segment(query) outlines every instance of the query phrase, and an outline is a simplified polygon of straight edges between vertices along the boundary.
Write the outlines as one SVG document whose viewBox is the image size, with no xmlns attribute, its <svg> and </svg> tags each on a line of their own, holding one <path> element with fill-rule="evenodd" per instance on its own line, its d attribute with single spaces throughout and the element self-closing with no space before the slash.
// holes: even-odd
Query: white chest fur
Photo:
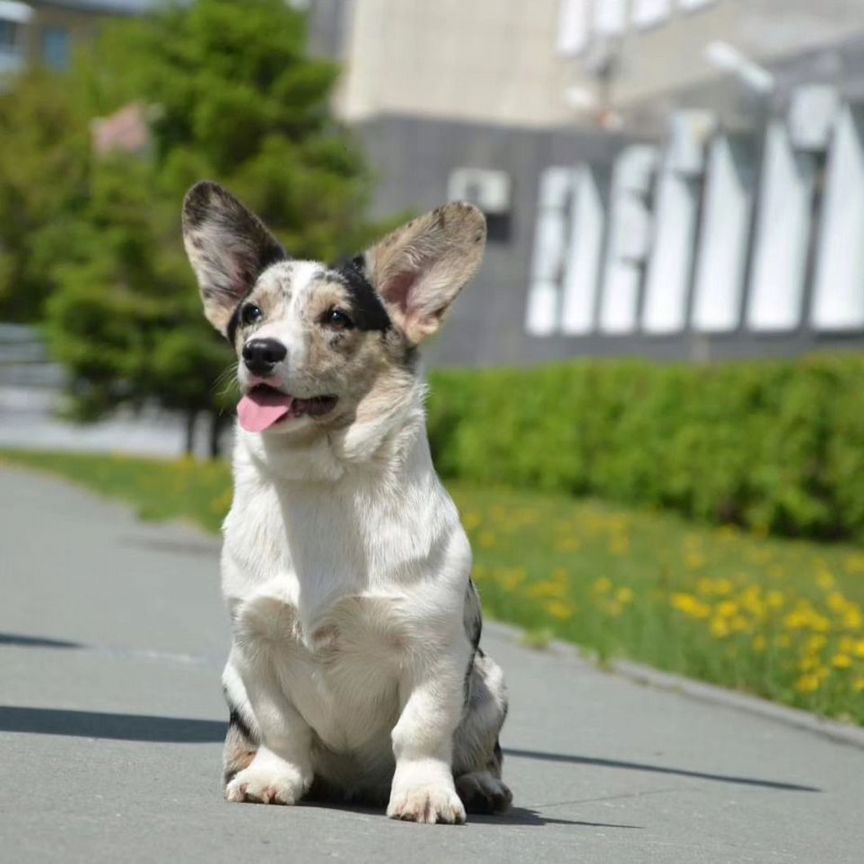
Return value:
<svg viewBox="0 0 864 864">
<path fill-rule="evenodd" d="M 387 474 L 386 464 L 346 470 L 338 479 L 279 479 L 262 469 L 238 443 L 235 501 L 226 523 L 223 559 L 223 591 L 230 610 L 236 639 L 265 646 L 271 667 L 287 696 L 326 745 L 335 751 L 354 751 L 389 731 L 398 713 L 398 683 L 401 670 L 416 647 L 434 655 L 436 643 L 447 644 L 462 625 L 462 609 L 470 565 L 470 549 L 454 505 L 434 473 L 425 436 L 416 438 L 400 467 L 398 485 Z"/>
</svg>

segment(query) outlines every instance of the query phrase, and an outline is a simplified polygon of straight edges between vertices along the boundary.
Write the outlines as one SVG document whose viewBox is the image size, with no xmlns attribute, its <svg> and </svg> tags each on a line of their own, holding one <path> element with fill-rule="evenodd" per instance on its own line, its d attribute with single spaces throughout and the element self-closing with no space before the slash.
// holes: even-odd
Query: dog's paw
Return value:
<svg viewBox="0 0 864 864">
<path fill-rule="evenodd" d="M 503 781 L 488 771 L 479 771 L 460 775 L 455 781 L 457 791 L 465 807 L 468 812 L 488 814 L 505 812 L 512 804 L 512 793 Z"/>
<path fill-rule="evenodd" d="M 453 786 L 438 784 L 419 785 L 393 789 L 386 814 L 391 818 L 422 823 L 431 823 L 460 824 L 465 822 L 466 814 L 462 803 Z"/>
<path fill-rule="evenodd" d="M 285 805 L 295 805 L 302 797 L 307 787 L 300 773 L 286 762 L 282 766 L 266 765 L 257 765 L 253 762 L 250 766 L 238 773 L 225 787 L 225 797 L 229 802 L 242 803 L 255 803 Z"/>
</svg>

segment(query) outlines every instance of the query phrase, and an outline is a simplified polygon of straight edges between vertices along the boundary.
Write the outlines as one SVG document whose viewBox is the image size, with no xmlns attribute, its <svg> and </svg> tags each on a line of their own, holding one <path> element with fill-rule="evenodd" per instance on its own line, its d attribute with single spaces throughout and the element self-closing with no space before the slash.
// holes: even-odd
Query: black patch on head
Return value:
<svg viewBox="0 0 864 864">
<path fill-rule="evenodd" d="M 245 302 L 245 299 L 236 306 L 226 326 L 226 337 L 228 341 L 233 347 L 235 344 L 236 333 L 240 323 L 240 317 L 242 308 Z"/>
<path fill-rule="evenodd" d="M 354 325 L 361 330 L 375 330 L 384 332 L 391 328 L 392 322 L 380 298 L 369 280 L 366 270 L 363 255 L 341 261 L 332 267 L 329 274 L 347 288 L 351 296 Z"/>
</svg>

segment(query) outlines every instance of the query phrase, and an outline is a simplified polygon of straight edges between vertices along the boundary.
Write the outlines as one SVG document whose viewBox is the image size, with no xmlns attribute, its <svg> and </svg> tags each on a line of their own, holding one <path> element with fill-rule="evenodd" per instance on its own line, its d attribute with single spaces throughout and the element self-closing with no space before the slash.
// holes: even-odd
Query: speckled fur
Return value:
<svg viewBox="0 0 864 864">
<path fill-rule="evenodd" d="M 436 330 L 458 293 L 480 264 L 485 236 L 483 217 L 470 205 L 454 204 L 420 217 L 345 265 L 290 260 L 264 226 L 235 199 L 215 184 L 200 184 L 189 193 L 184 212 L 184 237 L 209 320 L 231 340 L 239 354 L 249 338 L 277 339 L 288 350 L 267 381 L 298 398 L 333 396 L 337 406 L 324 416 L 293 419 L 260 434 L 238 430 L 234 460 L 235 498 L 223 530 L 222 585 L 232 624 L 233 643 L 223 682 L 231 717 L 223 754 L 227 800 L 293 805 L 307 795 L 385 803 L 390 817 L 421 822 L 464 822 L 466 809 L 492 813 L 507 808 L 511 794 L 502 781 L 498 734 L 507 712 L 502 670 L 481 650 L 481 602 L 470 579 L 471 551 L 456 508 L 433 471 L 425 427 L 425 388 L 416 352 L 420 342 Z M 333 328 L 326 323 L 331 309 L 344 310 L 354 326 Z M 244 324 L 242 304 L 258 305 L 262 319 Z M 241 363 L 237 379 L 245 392 L 257 381 Z"/>
</svg>

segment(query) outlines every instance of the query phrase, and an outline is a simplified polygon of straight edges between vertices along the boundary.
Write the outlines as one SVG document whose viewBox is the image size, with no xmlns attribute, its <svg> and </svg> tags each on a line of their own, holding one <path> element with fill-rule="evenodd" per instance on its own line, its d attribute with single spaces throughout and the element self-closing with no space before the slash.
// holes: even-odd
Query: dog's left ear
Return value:
<svg viewBox="0 0 864 864">
<path fill-rule="evenodd" d="M 206 318 L 224 334 L 235 309 L 254 286 L 260 273 L 270 265 L 288 257 L 281 245 L 258 218 L 225 189 L 213 182 L 205 181 L 197 184 L 187 193 L 183 208 L 183 234 L 185 249 L 198 281 Z"/>
<path fill-rule="evenodd" d="M 413 344 L 418 344 L 437 330 L 444 316 L 460 291 L 476 272 L 482 260 L 486 236 L 485 218 L 480 210 L 470 204 L 457 202 L 439 208 L 406 224 L 393 232 L 365 253 L 365 263 L 370 280 L 385 304 L 392 320 Z"/>
</svg>

